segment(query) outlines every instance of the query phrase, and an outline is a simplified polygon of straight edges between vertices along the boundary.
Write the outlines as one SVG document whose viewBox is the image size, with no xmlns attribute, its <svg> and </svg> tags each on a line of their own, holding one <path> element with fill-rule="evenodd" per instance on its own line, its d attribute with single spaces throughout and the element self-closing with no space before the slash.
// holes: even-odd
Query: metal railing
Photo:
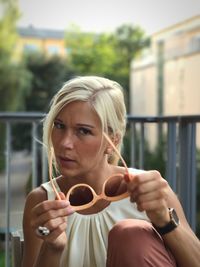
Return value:
<svg viewBox="0 0 200 267">
<path fill-rule="evenodd" d="M 182 203 L 188 221 L 194 231 L 196 228 L 196 180 L 197 173 L 196 154 L 197 150 L 196 141 L 196 126 L 200 121 L 200 115 L 194 116 L 179 116 L 157 117 L 145 117 L 127 116 L 128 126 L 130 134 L 130 150 L 131 166 L 139 168 L 145 168 L 145 145 L 146 141 L 151 142 L 151 135 L 148 134 L 148 126 L 154 124 L 157 129 L 156 139 L 161 138 L 161 133 L 166 136 L 166 158 L 165 162 L 166 166 L 166 175 L 165 177 L 173 189 L 179 197 Z M 29 113 L 31 112 L 18 113 L 0 112 L 0 123 L 5 126 L 6 135 L 5 142 L 5 161 L 6 165 L 5 172 L 5 183 L 6 199 L 5 203 L 6 219 L 5 245 L 6 255 L 6 267 L 10 267 L 9 249 L 10 239 L 10 186 L 10 166 L 12 150 L 12 125 L 15 124 L 26 123 L 31 125 L 32 130 L 31 137 L 32 143 L 31 147 L 32 159 L 32 181 L 31 188 L 37 187 L 38 181 L 38 157 L 37 148 L 42 145 L 38 141 L 38 133 L 42 118 L 44 117 L 44 113 Z M 42 173 L 43 181 L 48 180 L 48 166 L 47 168 L 45 153 L 42 152 Z"/>
<path fill-rule="evenodd" d="M 10 225 L 10 209 L 11 205 L 10 201 L 11 189 L 11 161 L 12 145 L 11 147 L 12 141 L 12 125 L 17 124 L 23 123 L 30 124 L 32 129 L 32 143 L 31 147 L 32 155 L 32 184 L 31 188 L 36 187 L 37 183 L 38 168 L 37 165 L 38 161 L 37 156 L 37 152 L 38 140 L 37 142 L 38 134 L 38 126 L 45 114 L 41 113 L 31 113 L 33 112 L 25 113 L 0 112 L 0 121 L 5 127 L 5 189 L 6 193 L 5 208 L 6 218 L 5 241 L 5 267 L 11 267 L 10 256 L 10 234 L 11 230 Z M 43 164 L 43 169 L 46 170 L 45 165 L 47 164 Z M 47 171 L 44 175 L 44 177 L 47 177 Z"/>
<path fill-rule="evenodd" d="M 139 131 L 140 135 L 139 142 L 139 168 L 143 168 L 145 155 L 144 151 L 145 137 L 145 126 L 151 124 L 155 123 L 158 127 L 157 136 L 158 142 L 160 142 L 161 132 L 166 134 L 166 168 L 165 177 L 174 191 L 178 195 L 184 209 L 185 214 L 190 225 L 195 232 L 196 230 L 196 211 L 197 207 L 196 202 L 197 168 L 197 159 L 196 161 L 197 147 L 196 139 L 197 131 L 197 124 L 200 123 L 200 115 L 196 115 L 192 116 L 176 116 L 154 117 L 138 117 L 128 116 L 128 120 L 131 126 L 131 166 L 136 161 L 135 148 L 136 125 L 139 124 Z M 161 127 L 166 124 L 166 130 L 164 131 Z M 149 140 L 152 136 L 148 136 Z"/>
</svg>

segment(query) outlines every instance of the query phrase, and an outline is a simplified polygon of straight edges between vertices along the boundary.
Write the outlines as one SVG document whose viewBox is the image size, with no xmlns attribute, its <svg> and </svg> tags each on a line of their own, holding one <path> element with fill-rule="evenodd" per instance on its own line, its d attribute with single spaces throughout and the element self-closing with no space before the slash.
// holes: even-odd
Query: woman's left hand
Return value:
<svg viewBox="0 0 200 267">
<path fill-rule="evenodd" d="M 169 215 L 167 202 L 169 189 L 169 186 L 167 182 L 161 175 L 158 171 L 145 171 L 141 173 L 134 175 L 135 174 L 130 174 L 131 181 L 128 184 L 128 189 L 130 193 L 130 198 L 131 202 L 135 202 L 139 211 L 145 211 L 151 222 L 160 227 L 164 226 L 170 220 Z"/>
</svg>

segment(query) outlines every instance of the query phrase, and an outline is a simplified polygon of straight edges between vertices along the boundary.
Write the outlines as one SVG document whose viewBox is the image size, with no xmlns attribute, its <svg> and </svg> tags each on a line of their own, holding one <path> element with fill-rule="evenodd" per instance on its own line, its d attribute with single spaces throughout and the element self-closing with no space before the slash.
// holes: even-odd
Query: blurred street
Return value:
<svg viewBox="0 0 200 267">
<path fill-rule="evenodd" d="M 11 229 L 17 229 L 22 228 L 22 217 L 25 200 L 26 192 L 26 184 L 31 171 L 31 156 L 24 151 L 22 152 L 12 152 L 11 165 L 11 178 L 10 182 L 11 188 L 10 193 L 11 191 L 10 198 L 10 208 L 11 212 L 10 221 L 10 225 Z M 6 228 L 6 215 L 5 211 L 6 207 L 6 194 L 5 196 L 6 188 L 6 174 L 2 173 L 4 174 L 0 174 L 0 228 Z"/>
</svg>

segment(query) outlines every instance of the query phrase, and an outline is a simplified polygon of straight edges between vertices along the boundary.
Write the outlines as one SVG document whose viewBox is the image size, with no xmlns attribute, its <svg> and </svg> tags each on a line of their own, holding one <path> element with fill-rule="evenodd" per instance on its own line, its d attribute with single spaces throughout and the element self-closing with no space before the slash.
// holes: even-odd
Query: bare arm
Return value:
<svg viewBox="0 0 200 267">
<path fill-rule="evenodd" d="M 54 267 L 59 266 L 60 260 L 61 255 L 65 246 L 67 242 L 66 233 L 66 216 L 70 215 L 72 211 L 68 202 L 64 199 L 60 201 L 56 200 L 51 201 L 47 200 L 46 192 L 41 188 L 37 188 L 30 193 L 27 198 L 24 211 L 23 223 L 24 239 L 24 250 L 23 254 L 22 267 L 45 267 L 43 266 Z M 46 226 L 50 230 L 50 234 L 44 237 L 40 237 L 36 234 L 36 230 L 38 226 Z"/>
<path fill-rule="evenodd" d="M 173 231 L 163 236 L 164 241 L 168 247 L 169 247 L 176 259 L 178 264 L 178 266 L 182 267 L 191 266 L 195 267 L 199 266 L 200 260 L 200 242 L 190 227 L 186 219 L 181 205 L 177 197 L 171 189 L 170 187 L 169 190 L 168 207 L 174 207 L 180 219 L 180 225 Z"/>
<path fill-rule="evenodd" d="M 199 266 L 200 258 L 200 242 L 190 227 L 186 219 L 181 205 L 178 199 L 166 181 L 161 176 L 159 172 L 155 171 L 149 171 L 133 176 L 131 181 L 129 184 L 129 189 L 131 197 L 131 201 L 136 202 L 139 211 L 146 211 L 147 215 L 152 223 L 160 227 L 164 226 L 168 223 L 170 219 L 168 209 L 169 207 L 175 209 L 179 217 L 180 221 L 180 225 L 170 233 L 163 235 L 163 239 L 165 243 L 171 251 L 175 258 L 179 267 L 189 267 L 187 266 L 197 267 Z"/>
</svg>

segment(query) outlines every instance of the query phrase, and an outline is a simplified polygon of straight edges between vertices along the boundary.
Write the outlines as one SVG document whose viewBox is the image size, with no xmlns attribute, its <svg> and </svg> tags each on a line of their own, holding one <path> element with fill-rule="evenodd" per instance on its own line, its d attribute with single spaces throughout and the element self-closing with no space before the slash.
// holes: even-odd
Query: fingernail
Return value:
<svg viewBox="0 0 200 267">
<path fill-rule="evenodd" d="M 130 180 L 129 174 L 124 174 L 124 179 L 127 183 L 131 181 Z"/>
</svg>

